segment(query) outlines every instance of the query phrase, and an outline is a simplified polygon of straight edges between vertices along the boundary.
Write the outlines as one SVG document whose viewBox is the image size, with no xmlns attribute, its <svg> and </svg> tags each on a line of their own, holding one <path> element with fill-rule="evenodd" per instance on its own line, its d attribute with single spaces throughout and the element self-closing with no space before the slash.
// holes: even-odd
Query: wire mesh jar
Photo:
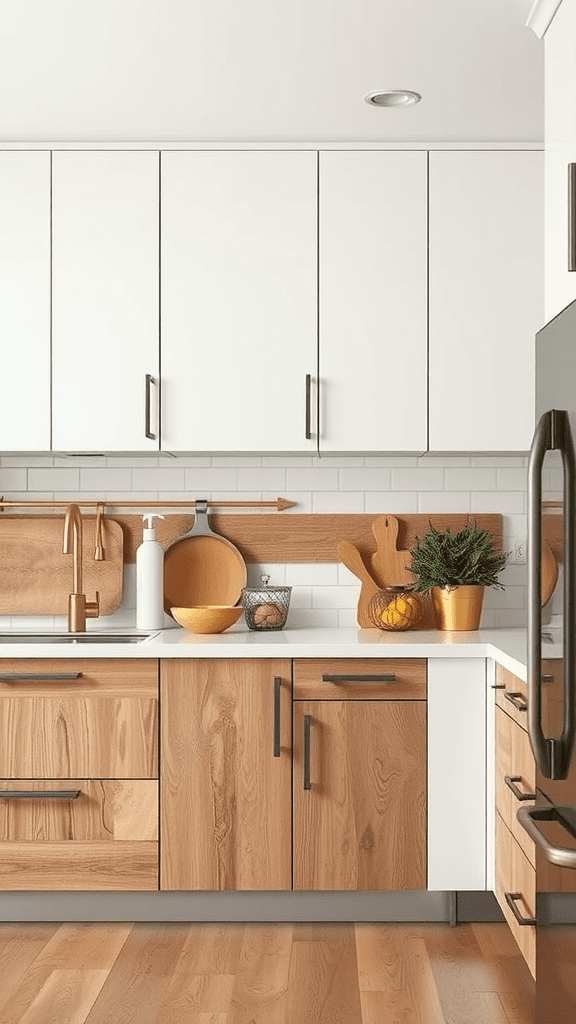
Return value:
<svg viewBox="0 0 576 1024">
<path fill-rule="evenodd" d="M 287 618 L 292 588 L 287 586 L 269 586 L 270 575 L 261 575 L 262 587 L 247 587 L 243 589 L 241 598 L 245 613 L 246 622 L 250 630 L 257 631 L 266 631 L 281 630 L 285 625 Z"/>
<path fill-rule="evenodd" d="M 374 594 L 369 603 L 368 611 L 371 622 L 381 630 L 401 631 L 413 628 L 421 620 L 423 613 L 423 605 L 421 597 L 412 589 L 404 587 L 386 587 Z"/>
</svg>

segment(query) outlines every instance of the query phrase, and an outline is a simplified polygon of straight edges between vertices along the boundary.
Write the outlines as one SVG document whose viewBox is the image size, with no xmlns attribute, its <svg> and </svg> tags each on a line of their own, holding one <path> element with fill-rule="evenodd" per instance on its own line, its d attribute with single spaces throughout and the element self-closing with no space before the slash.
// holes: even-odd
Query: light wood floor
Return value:
<svg viewBox="0 0 576 1024">
<path fill-rule="evenodd" d="M 444 925 L 306 924 L 0 924 L 0 1024 L 532 1024 L 533 981 L 505 924 Z"/>
</svg>

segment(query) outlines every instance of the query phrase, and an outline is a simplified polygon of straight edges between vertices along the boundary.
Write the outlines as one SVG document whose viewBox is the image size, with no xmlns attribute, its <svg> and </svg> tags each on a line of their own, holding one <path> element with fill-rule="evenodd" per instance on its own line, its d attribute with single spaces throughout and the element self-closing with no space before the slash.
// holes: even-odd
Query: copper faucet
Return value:
<svg viewBox="0 0 576 1024">
<path fill-rule="evenodd" d="M 65 519 L 63 543 L 63 554 L 69 554 L 71 550 L 71 533 L 73 540 L 73 589 L 69 596 L 68 611 L 68 631 L 73 633 L 86 631 L 86 618 L 96 618 L 99 614 L 99 593 L 96 591 L 96 599 L 93 603 L 86 601 L 86 597 L 82 590 L 82 518 L 78 505 L 73 503 L 68 506 Z"/>
</svg>

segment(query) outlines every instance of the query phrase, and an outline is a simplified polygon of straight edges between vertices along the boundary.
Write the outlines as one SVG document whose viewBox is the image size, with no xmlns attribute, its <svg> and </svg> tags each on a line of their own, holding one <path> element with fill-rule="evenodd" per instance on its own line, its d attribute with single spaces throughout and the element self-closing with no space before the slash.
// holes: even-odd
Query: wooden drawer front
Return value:
<svg viewBox="0 0 576 1024">
<path fill-rule="evenodd" d="M 0 778 L 156 778 L 158 769 L 157 746 L 157 699 L 120 698 L 85 696 L 51 696 L 28 695 L 19 692 L 0 695 Z"/>
<path fill-rule="evenodd" d="M 294 699 L 361 699 L 382 700 L 405 699 L 426 700 L 426 659 L 299 659 L 294 661 Z M 393 677 L 385 681 L 372 680 L 367 677 L 383 675 Z M 337 681 L 329 680 L 328 676 L 343 677 Z"/>
<path fill-rule="evenodd" d="M 153 890 L 158 888 L 158 783 L 150 780 L 100 781 L 62 779 L 55 781 L 19 780 L 0 780 L 0 890 Z M 3 792 L 70 793 L 70 797 L 2 797 Z"/>
<path fill-rule="evenodd" d="M 535 793 L 536 770 L 528 735 L 498 706 L 496 712 L 496 807 L 505 823 L 521 847 L 529 861 L 535 866 L 535 845 L 517 820 L 516 813 L 520 806 L 533 806 L 534 800 L 528 801 L 520 800 L 505 782 L 505 777 L 509 778 L 511 783 L 522 795 Z"/>
<path fill-rule="evenodd" d="M 496 819 L 496 896 L 512 932 L 534 978 L 536 967 L 536 928 L 532 925 L 519 925 L 505 898 L 505 894 L 521 893 L 520 897 L 514 901 L 518 911 L 525 918 L 535 917 L 536 901 L 536 883 L 535 870 L 525 856 L 498 813 Z"/>
<path fill-rule="evenodd" d="M 496 698 L 496 704 L 509 714 L 523 729 L 527 730 L 526 698 L 527 684 L 498 664 L 496 670 L 496 685 L 504 688 L 495 690 Z"/>
<path fill-rule="evenodd" d="M 61 659 L 5 659 L 0 662 L 0 778 L 157 778 L 158 661 L 151 659 Z"/>
</svg>

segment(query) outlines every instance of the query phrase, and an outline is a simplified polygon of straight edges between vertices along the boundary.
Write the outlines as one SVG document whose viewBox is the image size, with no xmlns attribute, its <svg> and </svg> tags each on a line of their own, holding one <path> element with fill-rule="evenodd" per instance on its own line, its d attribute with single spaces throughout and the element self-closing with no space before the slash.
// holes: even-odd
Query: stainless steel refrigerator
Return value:
<svg viewBox="0 0 576 1024">
<path fill-rule="evenodd" d="M 536 428 L 530 454 L 528 474 L 528 733 L 537 765 L 536 803 L 518 810 L 517 818 L 536 844 L 536 1021 L 540 1024 L 574 1024 L 576 1020 L 576 750 L 575 746 L 576 586 L 576 464 L 574 451 L 576 434 L 576 302 L 571 303 L 536 335 Z M 540 598 L 540 569 L 543 475 L 548 473 L 551 462 L 562 468 L 563 492 L 562 566 L 563 576 L 561 611 L 552 627 L 543 628 Z"/>
</svg>

